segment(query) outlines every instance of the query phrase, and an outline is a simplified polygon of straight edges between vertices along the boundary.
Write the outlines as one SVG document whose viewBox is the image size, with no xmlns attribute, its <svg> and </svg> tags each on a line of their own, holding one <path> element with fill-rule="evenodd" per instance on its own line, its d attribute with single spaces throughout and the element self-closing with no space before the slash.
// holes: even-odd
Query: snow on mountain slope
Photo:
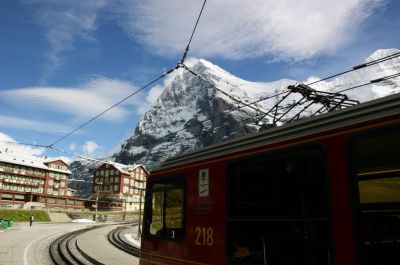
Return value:
<svg viewBox="0 0 400 265">
<path fill-rule="evenodd" d="M 315 89 L 326 90 L 332 92 L 339 92 L 350 87 L 365 84 L 372 80 L 399 73 L 400 71 L 400 57 L 398 57 L 393 59 L 351 72 L 341 76 L 329 82 L 323 82 L 314 86 Z M 370 85 L 344 92 L 350 98 L 363 102 L 381 97 L 400 92 L 400 78 L 394 78 L 382 82 L 374 83 Z M 398 49 L 382 49 L 376 51 L 365 60 L 365 63 L 371 62 L 400 52 Z"/>
<path fill-rule="evenodd" d="M 240 98 L 242 102 L 250 103 L 266 97 L 273 96 L 269 99 L 253 105 L 266 113 L 274 105 L 284 96 L 276 94 L 286 91 L 288 86 L 296 83 L 298 81 L 285 79 L 267 83 L 259 83 L 247 81 L 234 76 L 208 61 L 191 59 L 186 64 L 191 70 L 206 80 L 206 82 L 184 69 L 179 69 L 166 79 L 164 83 L 164 90 L 152 107 L 148 110 L 140 121 L 133 135 L 122 143 L 121 150 L 114 155 L 115 161 L 127 164 L 141 163 L 151 169 L 167 158 L 180 153 L 213 144 L 259 130 L 256 121 L 263 113 L 247 107 L 238 109 L 238 106 L 244 106 L 231 98 Z M 392 75 L 400 72 L 400 58 L 396 58 L 340 76 L 328 82 L 320 82 L 311 86 L 315 89 L 330 92 L 339 92 L 350 87 L 366 83 L 374 79 Z M 394 93 L 400 92 L 400 78 L 395 78 L 344 92 L 351 98 L 362 102 Z M 395 49 L 377 51 L 367 58 L 366 63 L 400 51 Z M 298 94 L 288 97 L 286 102 L 293 102 L 301 98 Z M 308 115 L 316 110 L 318 106 L 310 107 L 303 115 Z M 303 106 L 292 109 L 293 113 Z M 268 124 L 268 119 L 263 122 Z"/>
</svg>

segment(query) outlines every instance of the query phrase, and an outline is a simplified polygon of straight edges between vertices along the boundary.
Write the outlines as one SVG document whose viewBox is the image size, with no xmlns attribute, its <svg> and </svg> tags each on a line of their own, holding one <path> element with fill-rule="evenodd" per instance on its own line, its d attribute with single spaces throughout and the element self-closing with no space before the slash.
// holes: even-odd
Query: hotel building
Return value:
<svg viewBox="0 0 400 265">
<path fill-rule="evenodd" d="M 94 171 L 93 184 L 93 193 L 98 199 L 99 209 L 106 210 L 117 210 L 138 211 L 140 207 L 140 202 L 143 203 L 144 195 L 144 191 L 146 186 L 146 182 L 149 172 L 141 165 L 125 165 L 112 162 L 108 162 L 102 164 L 99 168 Z"/>
<path fill-rule="evenodd" d="M 68 176 L 72 173 L 69 169 L 69 165 L 61 159 L 48 159 L 32 156 L 14 151 L 7 148 L 0 148 L 0 206 L 4 208 L 23 208 L 27 209 L 42 208 L 65 208 L 84 209 L 84 201 L 74 197 L 74 190 L 68 188 Z"/>
</svg>

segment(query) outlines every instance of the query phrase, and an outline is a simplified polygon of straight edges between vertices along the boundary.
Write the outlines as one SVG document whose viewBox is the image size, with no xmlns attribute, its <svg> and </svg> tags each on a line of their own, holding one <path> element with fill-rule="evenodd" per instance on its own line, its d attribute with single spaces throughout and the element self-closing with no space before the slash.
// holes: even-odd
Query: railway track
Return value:
<svg viewBox="0 0 400 265">
<path fill-rule="evenodd" d="M 54 264 L 61 265 L 88 265 L 92 264 L 99 265 L 103 265 L 104 263 L 89 255 L 81 248 L 80 248 L 78 243 L 79 239 L 79 236 L 92 230 L 104 227 L 105 225 L 99 225 L 88 228 L 83 229 L 66 234 L 58 238 L 52 242 L 49 248 L 50 256 Z M 117 227 L 108 233 L 106 241 L 107 240 L 115 247 L 135 257 L 139 257 L 140 250 L 133 245 L 126 239 L 125 235 L 131 227 L 126 226 Z"/>
<path fill-rule="evenodd" d="M 120 226 L 111 231 L 108 235 L 108 239 L 110 243 L 114 245 L 116 247 L 129 254 L 134 256 L 139 257 L 140 253 L 140 249 L 134 246 L 131 242 L 127 240 L 125 236 L 131 228 L 129 227 L 124 226 Z"/>
</svg>

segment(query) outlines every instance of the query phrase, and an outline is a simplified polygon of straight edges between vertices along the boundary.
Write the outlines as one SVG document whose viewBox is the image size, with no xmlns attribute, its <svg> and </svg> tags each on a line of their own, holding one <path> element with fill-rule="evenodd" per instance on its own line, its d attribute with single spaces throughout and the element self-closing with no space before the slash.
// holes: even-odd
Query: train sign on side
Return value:
<svg viewBox="0 0 400 265">
<path fill-rule="evenodd" d="M 199 170 L 198 189 L 198 196 L 201 197 L 208 197 L 209 195 L 209 169 L 207 168 L 205 169 L 203 169 Z"/>
</svg>

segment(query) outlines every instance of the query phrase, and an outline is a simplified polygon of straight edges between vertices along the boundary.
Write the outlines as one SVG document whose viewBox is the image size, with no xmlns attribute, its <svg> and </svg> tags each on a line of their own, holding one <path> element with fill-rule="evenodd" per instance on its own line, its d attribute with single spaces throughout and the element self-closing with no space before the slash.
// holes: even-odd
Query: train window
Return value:
<svg viewBox="0 0 400 265">
<path fill-rule="evenodd" d="M 248 265 L 265 264 L 313 264 L 317 265 L 329 264 L 330 259 L 327 200 L 327 193 L 324 154 L 319 148 L 309 148 L 300 150 L 289 150 L 282 152 L 259 155 L 236 161 L 230 163 L 228 173 L 228 215 L 227 232 L 229 245 L 227 254 L 232 264 Z"/>
<path fill-rule="evenodd" d="M 184 182 L 182 177 L 170 178 L 159 181 L 155 181 L 149 182 L 146 204 L 148 214 L 146 217 L 146 232 L 149 237 L 175 240 L 183 238 L 184 196 Z"/>
<path fill-rule="evenodd" d="M 375 133 L 356 139 L 352 147 L 355 181 L 358 192 L 357 202 L 355 206 L 355 212 L 357 217 L 361 264 L 392 264 L 396 260 L 400 260 L 400 159 L 400 128 L 392 128 L 385 133 Z"/>
<path fill-rule="evenodd" d="M 383 136 L 371 137 L 357 141 L 354 152 L 355 152 L 356 171 L 358 182 L 360 197 L 360 204 L 371 203 L 400 202 L 400 132 Z"/>
</svg>

